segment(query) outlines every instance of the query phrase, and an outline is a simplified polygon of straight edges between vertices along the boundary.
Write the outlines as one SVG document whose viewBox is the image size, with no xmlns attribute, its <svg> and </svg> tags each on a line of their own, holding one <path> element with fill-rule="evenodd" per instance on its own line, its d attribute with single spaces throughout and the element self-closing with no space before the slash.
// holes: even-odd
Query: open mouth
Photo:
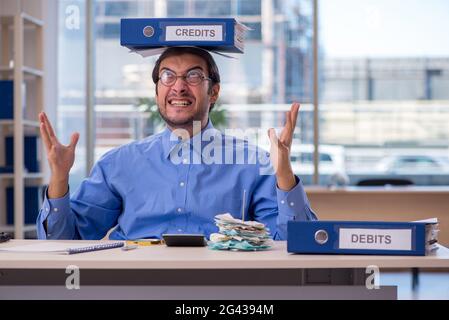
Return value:
<svg viewBox="0 0 449 320">
<path fill-rule="evenodd" d="M 170 106 L 175 107 L 188 107 L 192 105 L 193 103 L 194 102 L 188 99 L 169 99 L 168 102 Z"/>
</svg>

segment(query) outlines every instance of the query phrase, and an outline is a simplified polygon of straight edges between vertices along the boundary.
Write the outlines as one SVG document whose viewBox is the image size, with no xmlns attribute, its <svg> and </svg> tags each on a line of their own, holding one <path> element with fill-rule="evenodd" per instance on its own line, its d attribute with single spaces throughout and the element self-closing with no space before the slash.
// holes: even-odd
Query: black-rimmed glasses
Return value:
<svg viewBox="0 0 449 320">
<path fill-rule="evenodd" d="M 198 70 L 192 70 L 188 71 L 185 75 L 178 76 L 172 71 L 168 70 L 164 70 L 159 76 L 159 80 L 163 85 L 167 86 L 171 86 L 175 84 L 178 78 L 182 78 L 185 81 L 190 85 L 194 86 L 198 85 L 204 80 L 211 80 L 210 78 L 206 77 Z"/>
</svg>

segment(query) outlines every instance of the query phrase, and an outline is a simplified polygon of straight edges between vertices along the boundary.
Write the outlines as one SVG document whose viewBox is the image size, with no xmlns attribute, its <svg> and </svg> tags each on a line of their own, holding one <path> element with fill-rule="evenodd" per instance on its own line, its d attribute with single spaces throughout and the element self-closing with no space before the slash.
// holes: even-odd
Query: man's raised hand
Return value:
<svg viewBox="0 0 449 320">
<path fill-rule="evenodd" d="M 293 103 L 290 110 L 286 112 L 286 122 L 278 139 L 274 128 L 269 129 L 268 134 L 271 142 L 270 153 L 270 157 L 276 174 L 278 186 L 280 189 L 288 191 L 292 189 L 296 184 L 296 180 L 290 162 L 290 150 L 293 138 L 293 135 L 300 106 L 300 103 Z"/>
<path fill-rule="evenodd" d="M 52 126 L 46 114 L 43 112 L 39 114 L 40 126 L 40 133 L 46 149 L 47 157 L 51 171 L 51 177 L 48 192 L 49 198 L 58 198 L 64 196 L 68 188 L 68 183 L 69 173 L 74 163 L 75 157 L 75 150 L 79 137 L 79 133 L 73 133 L 71 137 L 70 145 L 64 145 L 60 143 L 55 134 Z"/>
</svg>

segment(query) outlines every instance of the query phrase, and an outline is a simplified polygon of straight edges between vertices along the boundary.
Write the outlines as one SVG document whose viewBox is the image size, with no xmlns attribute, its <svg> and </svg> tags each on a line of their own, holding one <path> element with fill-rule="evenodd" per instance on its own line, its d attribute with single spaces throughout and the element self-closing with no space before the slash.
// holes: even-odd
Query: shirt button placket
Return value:
<svg viewBox="0 0 449 320">
<path fill-rule="evenodd" d="M 178 165 L 178 183 L 176 193 L 176 204 L 175 211 L 179 214 L 183 214 L 187 212 L 186 206 L 187 180 L 188 173 L 190 168 L 190 164 L 188 160 L 188 155 L 183 155 L 182 164 Z M 179 229 L 184 229 L 184 225 L 178 225 Z"/>
</svg>

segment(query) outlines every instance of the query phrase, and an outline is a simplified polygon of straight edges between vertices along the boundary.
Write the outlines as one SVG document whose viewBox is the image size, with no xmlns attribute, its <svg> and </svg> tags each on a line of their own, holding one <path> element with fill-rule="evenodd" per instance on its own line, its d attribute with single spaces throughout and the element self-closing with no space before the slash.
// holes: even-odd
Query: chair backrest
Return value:
<svg viewBox="0 0 449 320">
<path fill-rule="evenodd" d="M 388 178 L 386 179 L 371 179 L 363 180 L 357 183 L 357 186 L 384 186 L 388 185 L 395 186 L 409 186 L 414 184 L 410 181 L 405 179 L 398 179 Z"/>
</svg>

